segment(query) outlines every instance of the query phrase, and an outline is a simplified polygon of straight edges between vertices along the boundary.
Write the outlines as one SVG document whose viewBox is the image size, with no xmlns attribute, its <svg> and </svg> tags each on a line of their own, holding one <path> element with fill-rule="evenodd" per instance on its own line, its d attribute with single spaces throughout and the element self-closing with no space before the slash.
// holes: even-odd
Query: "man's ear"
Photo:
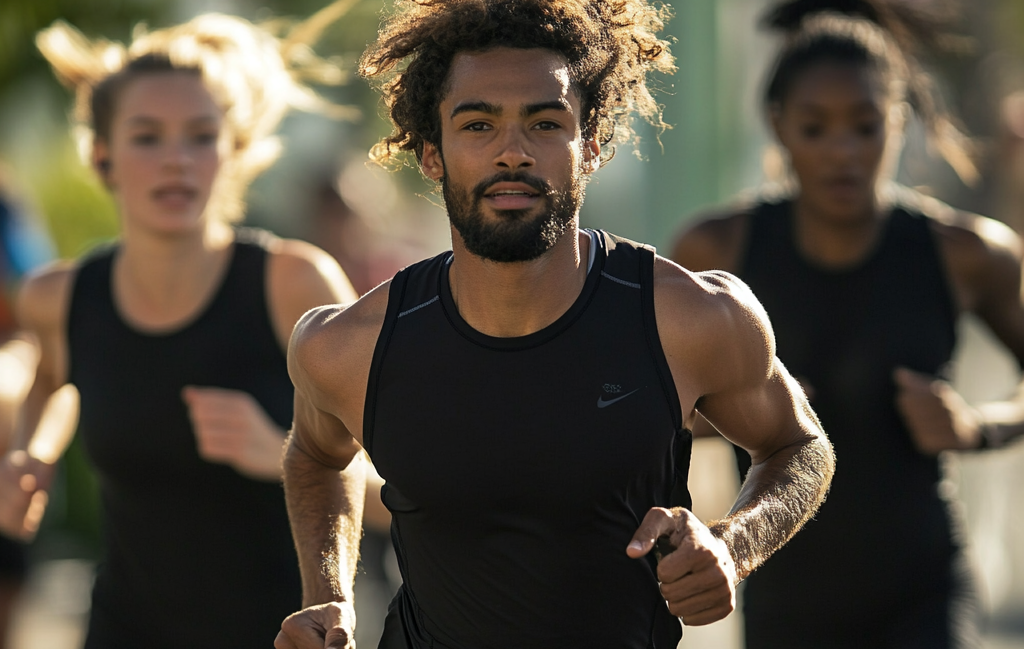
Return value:
<svg viewBox="0 0 1024 649">
<path fill-rule="evenodd" d="M 421 170 L 427 177 L 435 181 L 440 181 L 444 175 L 444 165 L 440 150 L 433 144 L 428 142 L 424 142 L 423 149 L 420 162 Z"/>
<path fill-rule="evenodd" d="M 592 173 L 598 170 L 601 165 L 601 148 L 597 141 L 593 138 L 584 140 L 582 149 L 583 155 L 583 169 L 584 173 Z"/>
</svg>

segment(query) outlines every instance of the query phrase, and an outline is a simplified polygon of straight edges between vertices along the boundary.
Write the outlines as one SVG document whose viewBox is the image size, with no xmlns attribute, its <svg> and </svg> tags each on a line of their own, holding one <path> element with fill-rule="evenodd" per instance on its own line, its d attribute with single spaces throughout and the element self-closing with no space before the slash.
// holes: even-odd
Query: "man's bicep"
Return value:
<svg viewBox="0 0 1024 649">
<path fill-rule="evenodd" d="M 331 348 L 332 339 L 324 334 L 321 324 L 324 318 L 331 318 L 336 311 L 329 307 L 308 312 L 297 324 L 288 348 L 288 372 L 294 386 L 294 418 L 290 444 L 321 463 L 339 469 L 344 468 L 361 449 L 360 443 L 339 416 L 337 404 L 342 402 L 345 388 L 351 385 L 351 381 L 338 383 L 338 377 L 345 376 L 345 364 L 336 357 L 328 357 L 327 351 Z"/>
<path fill-rule="evenodd" d="M 764 380 L 706 395 L 698 401 L 697 409 L 725 438 L 749 452 L 755 465 L 780 449 L 815 435 L 820 428 L 797 381 L 791 377 L 783 365 L 775 358 L 772 369 Z"/>
<path fill-rule="evenodd" d="M 296 387 L 293 426 L 289 444 L 324 465 L 343 470 L 361 450 L 361 445 L 338 417 L 320 408 L 300 389 Z"/>
</svg>

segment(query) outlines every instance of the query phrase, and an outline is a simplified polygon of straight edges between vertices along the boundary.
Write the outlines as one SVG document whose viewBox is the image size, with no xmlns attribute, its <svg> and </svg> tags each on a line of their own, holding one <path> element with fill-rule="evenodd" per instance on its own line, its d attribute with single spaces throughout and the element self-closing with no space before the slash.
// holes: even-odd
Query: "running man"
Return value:
<svg viewBox="0 0 1024 649">
<path fill-rule="evenodd" d="M 813 513 L 826 494 L 833 469 L 832 450 L 798 385 L 775 357 L 773 334 L 764 312 L 745 286 L 726 273 L 691 274 L 642 245 L 578 226 L 586 179 L 611 155 L 612 134 L 626 135 L 632 110 L 660 125 L 660 112 L 644 85 L 647 72 L 673 68 L 657 11 L 643 1 L 490 0 L 412 3 L 390 18 L 360 64 L 364 77 L 387 80 L 382 87 L 396 130 L 374 150 L 378 161 L 412 150 L 424 174 L 440 184 L 452 226 L 453 251 L 409 267 L 350 307 L 323 307 L 306 314 L 293 333 L 288 363 L 296 389 L 295 421 L 285 460 L 286 494 L 303 577 L 305 609 L 284 621 L 277 649 L 350 647 L 354 620 L 351 591 L 363 481 L 359 450 L 365 447 L 382 477 L 404 584 L 392 604 L 380 647 L 675 647 L 681 624 L 702 626 L 733 611 L 736 585 L 788 540 Z M 685 485 L 692 424 L 699 412 L 754 457 L 754 466 L 729 516 L 705 526 L 686 507 L 685 489 L 671 493 L 677 474 Z"/>
</svg>

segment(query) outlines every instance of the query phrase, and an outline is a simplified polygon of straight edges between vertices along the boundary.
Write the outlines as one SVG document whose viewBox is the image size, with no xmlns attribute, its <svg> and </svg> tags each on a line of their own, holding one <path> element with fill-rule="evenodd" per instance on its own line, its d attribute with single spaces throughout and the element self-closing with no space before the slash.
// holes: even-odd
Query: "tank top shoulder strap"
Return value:
<svg viewBox="0 0 1024 649">
<path fill-rule="evenodd" d="M 234 249 L 232 254 L 231 267 L 225 280 L 231 277 L 237 280 L 238 277 L 250 278 L 254 276 L 265 278 L 267 261 L 271 244 L 276 240 L 276 236 L 264 230 L 252 228 L 238 228 L 235 233 Z M 265 293 L 265 285 L 258 291 L 261 295 Z M 246 284 L 253 285 L 252 281 L 246 281 Z M 241 287 L 230 287 L 236 289 Z"/>
<path fill-rule="evenodd" d="M 668 363 L 658 333 L 655 311 L 654 290 L 654 266 L 656 255 L 655 249 L 650 245 L 638 243 L 600 230 L 599 240 L 604 251 L 604 261 L 602 266 L 593 270 L 601 272 L 603 278 L 641 291 L 641 314 L 648 347 L 657 369 L 663 393 L 671 405 L 673 424 L 678 431 L 683 427 L 682 415 L 677 393 Z"/>
<path fill-rule="evenodd" d="M 599 249 L 596 258 L 600 259 L 603 255 L 604 260 L 599 270 L 604 278 L 618 283 L 636 288 L 642 288 L 645 279 L 653 282 L 653 270 L 654 248 L 604 231 L 599 231 L 599 235 L 596 239 Z M 646 265 L 652 273 L 648 279 L 644 275 Z"/>
<path fill-rule="evenodd" d="M 604 265 L 599 270 L 603 278 L 624 285 L 639 289 L 641 296 L 641 316 L 648 349 L 656 370 L 663 395 L 669 405 L 673 426 L 676 432 L 674 447 L 674 470 L 675 476 L 671 498 L 672 505 L 690 508 L 692 503 L 688 488 L 688 476 L 692 446 L 692 434 L 685 429 L 678 394 L 658 332 L 655 309 L 654 286 L 654 266 L 657 254 L 653 247 L 600 231 L 598 237 L 604 250 Z"/>
<path fill-rule="evenodd" d="M 896 203 L 892 208 L 890 216 L 890 224 L 889 233 L 892 238 L 899 240 L 914 240 L 924 244 L 924 249 L 938 256 L 937 243 L 932 229 L 931 219 L 927 214 L 915 207 L 901 203 Z"/>
<path fill-rule="evenodd" d="M 951 327 L 955 327 L 959 310 L 957 306 L 948 269 L 941 254 L 940 245 L 932 225 L 932 218 L 926 213 L 913 206 L 897 203 L 893 208 L 890 217 L 887 245 L 893 255 L 897 255 L 907 260 L 906 264 L 916 270 L 916 274 L 933 282 L 932 291 L 936 299 L 940 300 Z"/>
<path fill-rule="evenodd" d="M 389 290 L 389 308 L 396 295 L 396 291 L 401 291 L 397 296 L 398 311 L 395 318 L 403 317 L 417 310 L 430 305 L 439 300 L 442 289 L 441 282 L 445 275 L 443 271 L 452 261 L 452 253 L 448 251 L 432 258 L 413 264 L 399 272 L 395 277 Z"/>
<path fill-rule="evenodd" d="M 267 295 L 267 266 L 270 244 L 277 239 L 274 235 L 264 230 L 249 228 L 238 228 L 235 233 L 235 238 L 230 265 L 210 307 L 219 311 L 227 310 L 232 313 L 260 314 L 260 328 L 265 327 L 273 337 L 272 322 Z"/>
<path fill-rule="evenodd" d="M 448 251 L 429 259 L 418 262 L 400 271 L 393 277 L 389 286 L 388 301 L 383 324 L 375 346 L 368 378 L 366 397 L 364 404 L 363 446 L 372 459 L 374 420 L 381 369 L 396 325 L 400 317 L 411 314 L 440 300 L 440 280 L 444 266 L 451 262 L 452 253 Z"/>
<path fill-rule="evenodd" d="M 77 368 L 78 352 L 82 345 L 89 344 L 90 337 L 100 332 L 111 332 L 119 330 L 120 320 L 115 310 L 111 288 L 112 263 L 118 246 L 114 243 L 101 244 L 87 253 L 78 262 L 73 281 L 66 325 L 66 337 L 68 344 L 68 380 L 73 382 Z"/>
<path fill-rule="evenodd" d="M 103 305 L 112 307 L 111 282 L 112 263 L 118 247 L 116 243 L 106 243 L 97 247 L 85 254 L 78 263 L 73 282 L 71 305 L 69 313 L 69 318 L 73 317 L 76 305 L 88 303 L 93 307 Z"/>
<path fill-rule="evenodd" d="M 773 257 L 777 258 L 780 253 L 793 251 L 792 229 L 790 216 L 792 203 L 789 199 L 778 201 L 762 201 L 753 206 L 750 213 L 743 252 L 739 266 L 736 270 L 739 277 L 744 278 L 751 272 L 766 265 L 770 267 Z"/>
</svg>

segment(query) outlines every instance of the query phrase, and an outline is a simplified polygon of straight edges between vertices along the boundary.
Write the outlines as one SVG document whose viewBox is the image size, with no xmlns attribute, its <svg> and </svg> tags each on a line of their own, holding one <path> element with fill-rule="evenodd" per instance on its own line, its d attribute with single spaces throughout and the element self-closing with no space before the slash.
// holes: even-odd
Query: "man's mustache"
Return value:
<svg viewBox="0 0 1024 649">
<path fill-rule="evenodd" d="M 535 190 L 541 195 L 546 196 L 551 192 L 551 188 L 549 184 L 541 179 L 524 172 L 500 172 L 476 184 L 473 190 L 473 196 L 478 200 L 482 200 L 487 190 L 496 183 L 503 182 L 514 182 L 526 184 Z"/>
</svg>

